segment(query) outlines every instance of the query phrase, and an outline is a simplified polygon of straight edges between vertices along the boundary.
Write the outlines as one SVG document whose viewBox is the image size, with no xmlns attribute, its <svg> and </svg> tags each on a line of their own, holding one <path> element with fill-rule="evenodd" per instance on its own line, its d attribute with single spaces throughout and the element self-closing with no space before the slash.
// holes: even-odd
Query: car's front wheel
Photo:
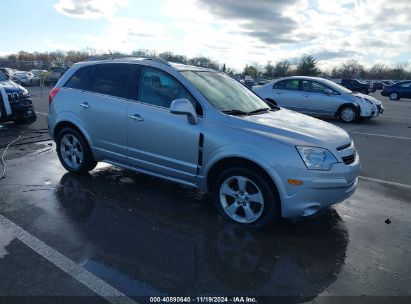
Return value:
<svg viewBox="0 0 411 304">
<path fill-rule="evenodd" d="M 398 93 L 394 92 L 392 92 L 389 96 L 390 100 L 398 100 L 399 98 L 399 97 Z"/>
<path fill-rule="evenodd" d="M 351 105 L 343 105 L 345 106 L 341 107 L 338 113 L 338 117 L 341 122 L 347 123 L 351 123 L 357 121 L 359 118 L 359 114 L 355 106 Z"/>
<path fill-rule="evenodd" d="M 89 146 L 87 142 L 83 136 L 80 132 L 73 128 L 63 128 L 59 133 L 57 140 L 57 151 L 60 161 L 66 170 L 70 172 L 77 173 L 85 173 L 95 168 L 97 164 L 93 157 Z"/>
<path fill-rule="evenodd" d="M 218 209 L 220 214 L 225 218 L 236 223 L 248 226 L 259 227 L 263 227 L 268 225 L 274 221 L 279 215 L 279 211 L 280 201 L 277 193 L 273 190 L 266 178 L 253 170 L 238 167 L 224 170 L 217 179 L 214 189 L 214 194 Z"/>
</svg>

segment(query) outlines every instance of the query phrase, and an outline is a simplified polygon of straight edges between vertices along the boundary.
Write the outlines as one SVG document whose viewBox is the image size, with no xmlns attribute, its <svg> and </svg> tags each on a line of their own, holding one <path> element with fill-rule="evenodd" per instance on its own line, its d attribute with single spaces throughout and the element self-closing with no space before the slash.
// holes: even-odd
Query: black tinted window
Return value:
<svg viewBox="0 0 411 304">
<path fill-rule="evenodd" d="M 78 69 L 74 74 L 73 74 L 64 86 L 65 87 L 76 89 L 80 89 L 84 88 L 84 86 L 89 76 L 91 71 L 93 68 L 93 66 L 89 66 Z"/>
<path fill-rule="evenodd" d="M 143 68 L 141 72 L 140 81 L 140 89 L 139 100 L 143 102 L 167 108 L 169 108 L 173 100 L 184 98 L 190 101 L 196 109 L 197 114 L 202 115 L 201 105 L 200 107 L 196 101 L 183 85 L 170 75 L 157 69 Z"/>
<path fill-rule="evenodd" d="M 299 89 L 299 85 L 300 81 L 298 80 L 292 79 L 294 80 L 287 80 L 279 82 L 277 87 L 276 87 L 277 89 L 288 90 L 298 91 Z"/>
<path fill-rule="evenodd" d="M 126 97 L 126 91 L 129 78 L 132 69 L 132 65 L 122 64 L 105 64 L 101 65 L 98 65 L 92 74 L 88 90 L 94 92 L 119 97 Z"/>
</svg>

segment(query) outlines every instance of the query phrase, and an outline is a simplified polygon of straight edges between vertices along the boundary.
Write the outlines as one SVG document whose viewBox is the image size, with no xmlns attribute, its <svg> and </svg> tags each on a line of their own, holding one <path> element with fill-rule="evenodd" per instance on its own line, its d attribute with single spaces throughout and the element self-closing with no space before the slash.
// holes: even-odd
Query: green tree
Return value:
<svg viewBox="0 0 411 304">
<path fill-rule="evenodd" d="M 316 76 L 320 74 L 320 71 L 317 66 L 317 62 L 315 58 L 310 55 L 306 55 L 308 56 L 304 56 L 301 58 L 296 71 L 298 75 L 305 76 Z"/>
<path fill-rule="evenodd" d="M 251 78 L 256 78 L 259 74 L 259 69 L 258 71 L 257 67 L 250 65 L 251 66 L 247 65 L 246 66 L 243 71 L 243 74 L 246 75 L 253 77 Z"/>
</svg>

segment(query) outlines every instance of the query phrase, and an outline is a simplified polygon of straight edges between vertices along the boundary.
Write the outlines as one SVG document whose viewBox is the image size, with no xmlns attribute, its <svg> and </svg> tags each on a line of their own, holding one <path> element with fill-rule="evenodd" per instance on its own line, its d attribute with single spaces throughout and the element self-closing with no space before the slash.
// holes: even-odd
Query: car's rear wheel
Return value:
<svg viewBox="0 0 411 304">
<path fill-rule="evenodd" d="M 365 89 L 363 89 L 362 88 L 361 93 L 367 95 L 369 94 L 369 91 Z"/>
<path fill-rule="evenodd" d="M 97 163 L 93 157 L 89 146 L 87 142 L 83 136 L 80 132 L 73 128 L 63 128 L 59 133 L 57 140 L 57 151 L 60 161 L 66 170 L 70 172 L 77 173 L 84 173 L 90 171 L 96 167 Z"/>
<path fill-rule="evenodd" d="M 399 97 L 398 93 L 394 92 L 392 92 L 389 96 L 390 100 L 398 100 L 399 98 Z"/>
<path fill-rule="evenodd" d="M 338 113 L 338 117 L 341 122 L 347 123 L 351 123 L 357 121 L 359 118 L 359 114 L 356 108 L 352 105 L 343 105 L 345 106 L 341 107 Z"/>
<path fill-rule="evenodd" d="M 247 226 L 260 227 L 266 226 L 273 222 L 279 215 L 279 207 L 280 203 L 278 195 L 272 188 L 267 180 L 258 173 L 246 168 L 239 167 L 226 170 L 219 175 L 215 184 L 214 190 L 214 194 L 218 209 L 221 216 L 233 222 Z"/>
</svg>

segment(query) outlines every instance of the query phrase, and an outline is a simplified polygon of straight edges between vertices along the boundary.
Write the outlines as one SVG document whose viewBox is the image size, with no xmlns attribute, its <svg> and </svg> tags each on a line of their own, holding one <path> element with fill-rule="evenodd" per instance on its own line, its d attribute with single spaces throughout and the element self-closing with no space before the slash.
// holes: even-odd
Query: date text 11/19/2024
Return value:
<svg viewBox="0 0 411 304">
<path fill-rule="evenodd" d="M 257 299 L 253 297 L 246 297 L 240 296 L 228 297 L 210 296 L 188 297 L 171 297 L 168 296 L 164 297 L 150 297 L 150 303 L 258 303 Z"/>
</svg>

